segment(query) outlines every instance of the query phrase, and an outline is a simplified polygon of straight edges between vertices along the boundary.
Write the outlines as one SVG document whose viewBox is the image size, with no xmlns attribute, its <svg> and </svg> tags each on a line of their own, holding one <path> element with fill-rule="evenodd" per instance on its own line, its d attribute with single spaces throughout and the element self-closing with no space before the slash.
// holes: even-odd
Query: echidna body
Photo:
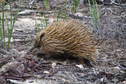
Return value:
<svg viewBox="0 0 126 84">
<path fill-rule="evenodd" d="M 95 61 L 96 46 L 94 42 L 95 42 L 93 38 L 91 33 L 89 31 L 86 26 L 85 26 L 79 22 L 74 20 L 67 20 L 63 21 L 55 22 L 50 25 L 46 28 L 40 31 L 36 36 L 34 47 L 39 49 L 41 53 L 42 53 L 49 56 L 53 56 L 55 55 L 60 56 L 60 54 L 69 53 L 74 57 L 76 57 L 80 59 L 86 59 L 90 61 Z"/>
</svg>

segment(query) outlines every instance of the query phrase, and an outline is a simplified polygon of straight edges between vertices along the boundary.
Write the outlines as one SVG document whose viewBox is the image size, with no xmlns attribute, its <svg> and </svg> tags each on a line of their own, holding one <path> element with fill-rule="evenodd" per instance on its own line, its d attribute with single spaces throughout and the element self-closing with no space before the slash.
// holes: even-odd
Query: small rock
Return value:
<svg viewBox="0 0 126 84">
<path fill-rule="evenodd" d="M 51 73 L 49 71 L 44 71 L 43 73 L 47 74 Z"/>
<path fill-rule="evenodd" d="M 52 63 L 52 68 L 55 68 L 56 64 L 57 63 Z"/>
<path fill-rule="evenodd" d="M 81 63 L 80 65 L 76 65 L 78 68 L 83 69 L 84 69 L 83 65 Z"/>
</svg>

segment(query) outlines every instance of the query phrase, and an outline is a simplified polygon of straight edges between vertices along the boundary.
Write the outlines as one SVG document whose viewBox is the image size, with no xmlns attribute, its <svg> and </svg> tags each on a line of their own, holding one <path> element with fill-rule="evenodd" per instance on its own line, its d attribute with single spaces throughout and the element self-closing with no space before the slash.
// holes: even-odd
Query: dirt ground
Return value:
<svg viewBox="0 0 126 84">
<path fill-rule="evenodd" d="M 68 64 L 64 62 L 62 63 L 58 62 L 57 64 L 55 61 L 50 61 L 41 59 L 31 54 L 27 53 L 28 51 L 32 46 L 34 38 L 36 31 L 35 32 L 36 24 L 36 20 L 39 25 L 40 21 L 36 18 L 39 16 L 34 16 L 33 14 L 29 15 L 24 15 L 17 18 L 14 28 L 14 32 L 13 36 L 14 42 L 12 42 L 12 46 L 10 50 L 6 50 L 2 48 L 0 48 L 0 84 L 53 84 L 104 84 L 126 84 L 126 9 L 118 6 L 100 6 L 100 10 L 99 10 L 101 14 L 100 18 L 100 22 L 101 28 L 99 29 L 100 33 L 99 34 L 99 38 L 103 38 L 104 40 L 98 48 L 99 53 L 97 57 L 97 64 L 92 68 L 90 68 L 84 65 L 78 65 L 74 63 L 72 64 Z M 92 24 L 89 14 L 89 10 L 86 6 L 79 11 L 83 16 L 84 17 L 81 21 L 88 25 L 90 28 L 94 30 Z M 93 35 L 97 35 L 95 31 Z"/>
</svg>

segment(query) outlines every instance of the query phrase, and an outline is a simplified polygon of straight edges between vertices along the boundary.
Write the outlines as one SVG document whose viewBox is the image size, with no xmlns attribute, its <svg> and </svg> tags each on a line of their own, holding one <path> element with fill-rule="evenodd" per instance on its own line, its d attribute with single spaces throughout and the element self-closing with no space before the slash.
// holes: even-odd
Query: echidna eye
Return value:
<svg viewBox="0 0 126 84">
<path fill-rule="evenodd" d="M 40 36 L 40 40 L 44 37 L 45 33 L 46 32 L 42 32 Z"/>
</svg>

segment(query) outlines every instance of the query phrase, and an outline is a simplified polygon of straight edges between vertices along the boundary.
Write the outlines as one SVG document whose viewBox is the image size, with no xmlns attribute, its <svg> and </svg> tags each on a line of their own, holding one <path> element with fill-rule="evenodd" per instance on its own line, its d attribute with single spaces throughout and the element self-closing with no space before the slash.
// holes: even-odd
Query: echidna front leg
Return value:
<svg viewBox="0 0 126 84">
<path fill-rule="evenodd" d="M 79 58 L 80 63 L 83 64 L 87 65 L 89 67 L 93 67 L 93 64 L 91 63 L 92 62 L 87 59 L 83 58 Z"/>
</svg>

